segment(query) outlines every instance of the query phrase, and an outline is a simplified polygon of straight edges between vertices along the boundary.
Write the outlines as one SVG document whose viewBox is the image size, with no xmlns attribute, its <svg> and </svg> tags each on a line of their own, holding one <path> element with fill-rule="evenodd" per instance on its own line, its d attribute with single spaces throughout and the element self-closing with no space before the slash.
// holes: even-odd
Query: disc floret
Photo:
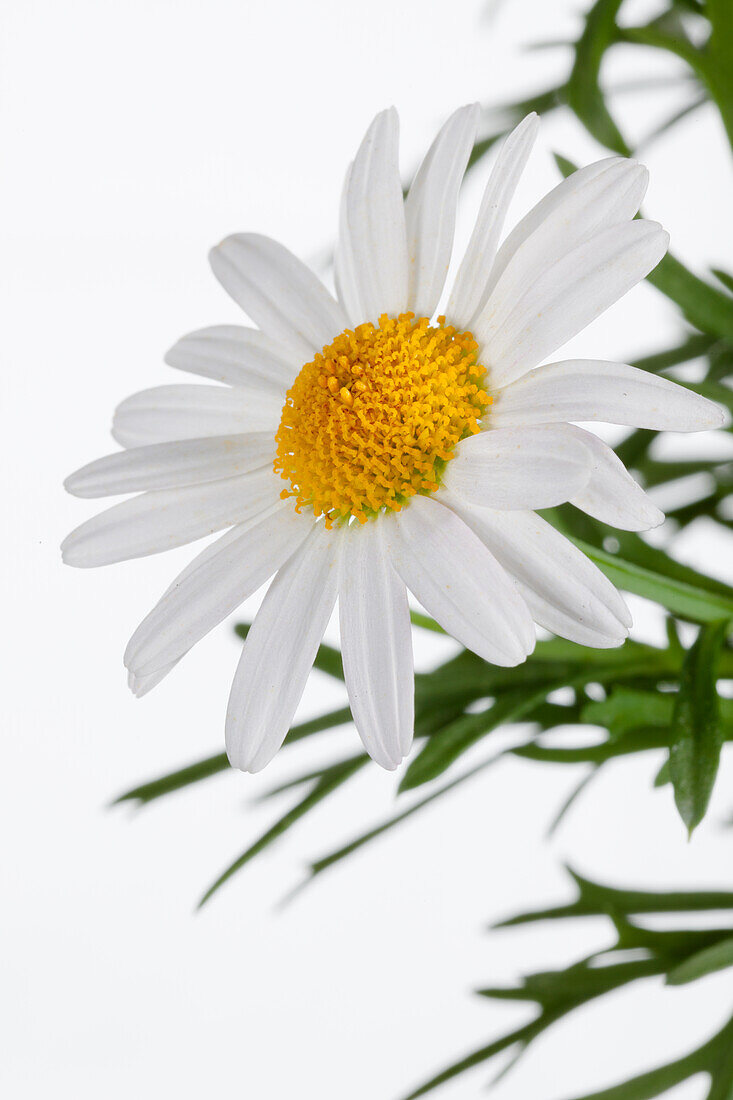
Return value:
<svg viewBox="0 0 733 1100">
<path fill-rule="evenodd" d="M 439 486 L 441 472 L 460 440 L 480 431 L 479 423 L 491 399 L 483 387 L 486 370 L 478 362 L 478 345 L 470 332 L 460 332 L 439 316 L 436 324 L 407 312 L 394 319 L 383 313 L 377 326 L 369 322 L 343 332 L 303 367 L 288 392 L 276 438 L 277 454 L 274 467 L 289 484 L 281 497 L 295 497 L 297 509 L 312 507 L 316 516 L 325 516 L 327 526 L 336 521 L 347 522 L 353 515 L 361 524 L 387 508 L 397 512 L 413 495 L 433 493 Z"/>
</svg>

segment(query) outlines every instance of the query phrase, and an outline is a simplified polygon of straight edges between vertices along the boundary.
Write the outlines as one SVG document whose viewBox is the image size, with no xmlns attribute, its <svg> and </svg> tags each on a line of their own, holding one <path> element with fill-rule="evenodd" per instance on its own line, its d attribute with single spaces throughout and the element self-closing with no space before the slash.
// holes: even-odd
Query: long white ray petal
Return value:
<svg viewBox="0 0 733 1100">
<path fill-rule="evenodd" d="M 306 541 L 277 574 L 268 591 L 246 639 L 231 691 L 226 720 L 226 747 L 231 765 L 244 771 L 258 772 L 272 759 L 284 740 L 301 696 L 317 650 L 334 607 L 337 594 L 341 532 L 326 532 L 321 524 L 313 528 Z"/>
<path fill-rule="evenodd" d="M 623 644 L 628 636 L 628 628 L 620 627 L 615 633 L 611 630 L 605 631 L 591 625 L 562 610 L 548 598 L 542 596 L 523 582 L 517 581 L 518 590 L 524 599 L 535 622 L 541 627 L 558 636 L 581 645 L 599 649 L 616 648 Z"/>
<path fill-rule="evenodd" d="M 262 585 L 295 553 L 310 531 L 313 523 L 283 503 L 235 528 L 198 556 L 173 584 L 136 630 L 127 647 L 124 659 L 126 667 L 138 677 L 148 675 L 176 661 Z"/>
<path fill-rule="evenodd" d="M 418 317 L 432 317 L 444 286 L 452 252 L 459 190 L 474 143 L 481 107 L 476 103 L 456 110 L 441 129 L 422 162 L 411 185 L 405 204 L 408 258 L 408 308 Z"/>
<path fill-rule="evenodd" d="M 338 298 L 352 326 L 355 327 L 364 321 L 367 316 L 361 294 L 361 285 L 352 245 L 352 239 L 348 224 L 348 197 L 353 167 L 353 161 L 347 169 L 342 190 L 339 218 L 339 230 L 334 259 L 334 276 Z"/>
<path fill-rule="evenodd" d="M 473 504 L 500 509 L 532 509 L 550 507 L 566 501 L 585 485 L 590 475 L 591 463 L 587 450 L 569 427 L 564 425 L 537 425 L 525 428 L 498 428 L 465 438 L 456 448 L 454 458 L 448 462 L 443 475 L 443 482 L 446 488 Z"/>
<path fill-rule="evenodd" d="M 630 220 L 638 210 L 648 183 L 648 172 L 644 167 L 630 160 L 619 160 L 609 164 L 600 172 L 575 190 L 567 193 L 516 251 L 492 290 L 483 300 L 481 312 L 471 320 L 471 329 L 484 329 L 486 319 L 503 312 L 503 305 L 508 303 L 508 308 L 526 292 L 540 273 L 550 268 L 576 247 L 607 228 Z"/>
<path fill-rule="evenodd" d="M 440 494 L 439 500 L 455 511 L 478 536 L 509 574 L 514 577 L 535 621 L 548 630 L 582 644 L 602 647 L 617 646 L 627 636 L 631 618 L 623 599 L 611 583 L 591 561 L 566 538 L 533 512 L 505 512 L 471 506 L 446 491 Z"/>
<path fill-rule="evenodd" d="M 521 219 L 508 235 L 499 249 L 486 286 L 486 299 L 491 292 L 511 260 L 522 245 L 543 223 L 557 209 L 569 201 L 590 182 L 613 165 L 623 163 L 625 158 L 614 156 L 593 163 L 578 169 L 549 192 Z"/>
<path fill-rule="evenodd" d="M 185 582 L 187 578 L 202 566 L 210 559 L 222 552 L 227 546 L 237 538 L 242 525 L 237 525 L 226 532 L 207 546 L 203 551 L 196 555 L 166 589 L 159 603 L 171 596 L 177 586 Z M 144 696 L 166 677 L 185 655 L 183 652 L 178 658 L 153 672 L 139 675 L 128 668 L 128 685 L 133 694 L 138 698 Z M 273 504 L 272 509 L 279 506 Z"/>
<path fill-rule="evenodd" d="M 136 393 L 122 402 L 115 411 L 112 433 L 117 442 L 126 447 L 135 447 L 178 440 L 263 431 L 271 431 L 274 439 L 281 415 L 285 397 L 261 387 L 243 387 L 229 388 L 209 385 L 180 384 L 156 387 Z"/>
<path fill-rule="evenodd" d="M 446 312 L 449 320 L 460 328 L 466 328 L 485 303 L 492 285 L 492 271 L 500 237 L 509 206 L 537 135 L 539 124 L 538 116 L 532 112 L 504 140 L 486 187 L 475 226 L 455 280 Z"/>
<path fill-rule="evenodd" d="M 404 205 L 398 164 L 399 124 L 397 112 L 392 108 L 378 114 L 370 126 L 354 160 L 348 184 L 346 203 L 346 231 L 359 285 L 359 298 L 365 314 L 362 320 L 376 323 L 383 312 L 395 317 L 406 310 L 408 269 Z"/>
<path fill-rule="evenodd" d="M 577 427 L 571 427 L 577 436 L 587 446 L 593 462 L 591 477 L 583 489 L 570 498 L 571 503 L 600 521 L 623 530 L 640 531 L 658 526 L 664 519 L 664 514 L 656 506 L 629 473 L 611 448 L 596 436 Z"/>
<path fill-rule="evenodd" d="M 128 686 L 133 695 L 137 698 L 141 698 L 147 694 L 163 680 L 179 662 L 177 660 L 149 675 L 139 676 L 130 671 L 128 673 Z"/>
<path fill-rule="evenodd" d="M 275 450 L 273 435 L 269 432 L 254 433 L 159 443 L 118 452 L 93 461 L 69 476 L 64 483 L 66 490 L 79 497 L 91 498 L 173 488 L 219 480 L 251 472 L 273 461 Z"/>
<path fill-rule="evenodd" d="M 518 379 L 494 396 L 490 411 L 491 426 L 502 427 L 556 422 L 595 421 L 649 429 L 691 432 L 718 427 L 724 422 L 724 415 L 719 406 L 667 378 L 624 364 L 593 360 L 568 360 L 538 367 Z"/>
<path fill-rule="evenodd" d="M 274 339 L 290 346 L 304 364 L 346 328 L 347 320 L 341 307 L 313 272 L 282 245 L 267 237 L 252 233 L 231 235 L 211 250 L 209 258 L 214 273 L 224 288 L 262 330 Z"/>
<path fill-rule="evenodd" d="M 411 746 L 414 723 L 414 679 L 411 629 L 406 589 L 391 564 L 383 542 L 384 520 L 378 520 L 345 532 L 339 587 L 340 632 L 345 679 L 354 722 L 367 752 L 380 765 L 390 770 L 396 768 Z"/>
<path fill-rule="evenodd" d="M 492 390 L 500 389 L 538 364 L 601 314 L 654 268 L 668 249 L 668 235 L 656 222 L 632 221 L 602 231 L 581 244 L 548 269 L 544 270 L 516 302 L 506 300 L 489 317 L 486 313 L 473 333 L 483 348 L 484 361 L 489 367 L 488 383 Z"/>
<path fill-rule="evenodd" d="M 454 513 L 431 498 L 416 495 L 399 514 L 384 521 L 384 537 L 393 565 L 407 586 L 425 608 L 445 630 L 465 646 L 486 660 L 501 666 L 513 666 L 521 663 L 534 647 L 534 629 L 529 612 L 510 578 L 480 540 Z"/>
<path fill-rule="evenodd" d="M 220 481 L 177 489 L 145 493 L 117 504 L 79 526 L 62 543 L 63 561 L 77 567 L 94 567 L 161 552 L 193 541 L 222 529 L 245 521 L 279 500 L 281 481 L 269 466 L 251 473 Z"/>
<path fill-rule="evenodd" d="M 234 325 L 218 325 L 195 331 L 184 336 L 166 353 L 165 362 L 172 367 L 234 386 L 264 385 L 284 395 L 303 363 L 289 346 L 278 343 L 260 330 Z"/>
</svg>

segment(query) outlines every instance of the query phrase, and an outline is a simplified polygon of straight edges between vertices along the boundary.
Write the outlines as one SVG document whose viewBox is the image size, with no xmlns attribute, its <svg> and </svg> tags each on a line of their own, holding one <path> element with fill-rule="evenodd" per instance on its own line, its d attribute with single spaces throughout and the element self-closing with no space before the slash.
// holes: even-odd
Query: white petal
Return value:
<svg viewBox="0 0 733 1100">
<path fill-rule="evenodd" d="M 408 308 L 419 317 L 432 317 L 443 289 L 452 253 L 458 193 L 475 139 L 480 111 L 480 104 L 472 104 L 456 111 L 442 127 L 420 166 L 411 185 L 405 204 L 408 257 Z"/>
<path fill-rule="evenodd" d="M 529 156 L 539 128 L 539 117 L 532 112 L 504 140 L 485 190 L 476 223 L 455 281 L 447 309 L 449 319 L 461 328 L 466 328 L 485 303 L 493 283 L 492 269 L 507 212 L 518 182 Z"/>
<path fill-rule="evenodd" d="M 559 608 L 553 600 L 541 595 L 522 582 L 517 581 L 518 590 L 525 600 L 535 622 L 541 627 L 558 636 L 584 646 L 603 649 L 620 647 L 628 636 L 628 628 L 620 626 L 611 627 L 606 631 L 592 623 L 592 616 L 586 608 L 579 612 L 576 617 Z M 579 595 L 583 597 L 587 594 L 581 589 Z"/>
<path fill-rule="evenodd" d="M 156 387 L 134 394 L 119 405 L 115 413 L 112 433 L 117 442 L 128 448 L 185 439 L 263 431 L 271 431 L 274 436 L 280 421 L 285 396 L 260 386 L 228 388 L 217 386 L 182 384 Z"/>
<path fill-rule="evenodd" d="M 210 262 L 214 273 L 224 288 L 258 326 L 270 337 L 291 347 L 304 364 L 346 328 L 347 320 L 343 310 L 314 273 L 281 244 L 265 236 L 249 233 L 229 236 L 210 252 Z"/>
<path fill-rule="evenodd" d="M 339 591 L 340 633 L 345 679 L 354 722 L 367 752 L 381 766 L 393 771 L 408 752 L 412 741 L 414 724 L 414 680 L 411 629 L 406 589 L 390 563 L 383 541 L 384 521 L 380 519 L 345 531 Z"/>
<path fill-rule="evenodd" d="M 135 675 L 132 671 L 128 671 L 128 686 L 133 695 L 137 698 L 141 698 L 158 685 L 179 662 L 176 660 L 169 665 L 157 670 L 149 675 L 139 676 Z"/>
<path fill-rule="evenodd" d="M 487 285 L 487 295 L 489 294 L 520 247 L 557 209 L 563 206 L 569 201 L 589 183 L 613 165 L 624 163 L 624 158 L 613 156 L 580 168 L 562 181 L 539 201 L 520 221 L 509 234 L 499 250 Z"/>
<path fill-rule="evenodd" d="M 569 499 L 571 503 L 602 522 L 621 529 L 634 531 L 647 530 L 663 522 L 664 516 L 629 473 L 610 447 L 594 435 L 579 428 L 569 426 L 588 449 L 593 463 L 591 476 L 585 487 Z"/>
<path fill-rule="evenodd" d="M 525 428 L 502 428 L 481 432 L 465 439 L 456 447 L 454 458 L 447 463 L 443 477 L 445 487 L 469 502 L 479 506 L 503 509 L 531 509 L 549 507 L 565 502 L 585 485 L 590 475 L 591 463 L 587 450 L 568 425 L 538 425 Z"/>
<path fill-rule="evenodd" d="M 462 644 L 486 660 L 501 666 L 513 666 L 522 662 L 535 646 L 534 628 L 527 608 L 509 577 L 479 539 L 454 513 L 431 498 L 416 495 L 400 513 L 384 520 L 384 537 L 393 565 L 406 584 L 427 611 L 450 634 Z"/>
<path fill-rule="evenodd" d="M 533 232 L 517 249 L 490 293 L 484 296 L 480 313 L 472 319 L 469 327 L 482 329 L 494 313 L 502 314 L 502 303 L 508 303 L 508 309 L 526 292 L 540 273 L 551 267 L 579 245 L 603 230 L 631 219 L 638 210 L 648 183 L 648 170 L 632 161 L 620 159 L 606 164 L 602 171 L 576 188 L 565 192 L 561 201 L 557 202 Z"/>
<path fill-rule="evenodd" d="M 210 559 L 221 553 L 225 548 L 237 538 L 243 525 L 238 525 L 229 530 L 212 542 L 191 561 L 175 578 L 165 591 L 159 603 L 171 596 L 179 585 L 183 584 L 191 574 L 200 568 Z M 128 685 L 133 694 L 139 698 L 146 694 L 165 678 L 186 654 L 182 654 L 167 665 L 145 674 L 138 674 L 131 669 L 128 670 Z M 271 508 L 278 508 L 274 504 Z"/>
<path fill-rule="evenodd" d="M 491 424 L 497 427 L 557 422 L 596 421 L 656 430 L 697 431 L 718 427 L 725 421 L 719 406 L 668 379 L 625 364 L 592 360 L 568 360 L 539 367 L 516 380 L 494 397 L 490 410 Z"/>
<path fill-rule="evenodd" d="M 234 325 L 219 325 L 198 330 L 182 337 L 166 354 L 165 362 L 172 367 L 234 386 L 267 386 L 281 393 L 289 387 L 303 363 L 290 347 L 278 343 L 261 331 Z"/>
<path fill-rule="evenodd" d="M 536 622 L 555 633 L 581 644 L 604 648 L 620 644 L 627 635 L 631 617 L 622 598 L 611 583 L 591 561 L 567 539 L 533 512 L 504 512 L 470 506 L 456 497 L 446 493 L 439 498 L 466 522 L 506 570 L 516 579 L 520 592 Z"/>
<path fill-rule="evenodd" d="M 341 196 L 338 239 L 335 251 L 334 264 L 334 273 L 337 296 L 352 326 L 355 327 L 363 322 L 366 317 L 365 307 L 362 300 L 359 273 L 357 269 L 353 251 L 351 235 L 348 228 L 348 196 L 353 166 L 353 161 L 347 169 Z"/>
<path fill-rule="evenodd" d="M 195 559 L 177 579 L 133 634 L 125 653 L 125 664 L 137 677 L 146 676 L 162 668 L 169 667 L 270 578 L 299 547 L 310 531 L 313 522 L 283 504 L 229 531 Z"/>
<path fill-rule="evenodd" d="M 80 497 L 91 498 L 145 491 L 175 488 L 218 480 L 250 472 L 274 461 L 275 445 L 272 432 L 259 432 L 247 434 L 159 443 L 127 450 L 106 456 L 88 464 L 68 477 L 64 483 L 68 492 Z"/>
<path fill-rule="evenodd" d="M 495 311 L 487 310 L 473 333 L 484 347 L 483 356 L 489 368 L 489 384 L 493 390 L 501 388 L 536 365 L 599 316 L 654 268 L 664 255 L 668 245 L 668 234 L 656 223 L 637 220 L 611 227 L 585 241 L 548 269 L 542 270 L 529 288 L 515 301 L 504 299 Z"/>
<path fill-rule="evenodd" d="M 73 531 L 62 543 L 63 560 L 68 564 L 79 567 L 94 567 L 160 552 L 185 544 L 247 519 L 269 507 L 278 500 L 282 483 L 270 466 L 254 472 L 225 480 L 183 488 L 146 493 L 122 502 L 94 517 Z"/>
<path fill-rule="evenodd" d="M 355 158 L 348 183 L 346 199 L 346 231 L 359 288 L 359 295 L 365 314 L 362 320 L 376 323 L 383 312 L 395 317 L 405 311 L 407 302 L 407 245 L 404 208 L 398 161 L 399 123 L 397 112 L 392 108 L 378 114 L 369 128 Z"/>
<path fill-rule="evenodd" d="M 226 722 L 226 748 L 232 766 L 250 772 L 259 771 L 271 760 L 283 742 L 304 689 L 309 672 L 335 604 L 338 579 L 338 554 L 341 544 L 341 532 L 327 532 L 320 524 L 313 528 L 307 540 L 277 574 L 268 591 L 246 639 L 231 691 Z"/>
</svg>

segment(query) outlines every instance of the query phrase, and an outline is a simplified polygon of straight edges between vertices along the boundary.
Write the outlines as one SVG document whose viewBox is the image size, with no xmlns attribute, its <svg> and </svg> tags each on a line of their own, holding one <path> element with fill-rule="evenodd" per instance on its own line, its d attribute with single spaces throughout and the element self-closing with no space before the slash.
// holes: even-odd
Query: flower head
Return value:
<svg viewBox="0 0 733 1100">
<path fill-rule="evenodd" d="M 228 237 L 210 254 L 214 274 L 259 328 L 216 326 L 183 337 L 166 357 L 170 365 L 223 384 L 162 386 L 130 397 L 118 408 L 112 433 L 125 450 L 93 462 L 67 479 L 68 491 L 84 497 L 137 493 L 74 530 L 63 545 L 65 561 L 78 566 L 99 565 L 154 553 L 227 529 L 180 574 L 136 631 L 124 654 L 132 688 L 139 696 L 158 684 L 190 647 L 275 574 L 243 648 L 227 714 L 227 748 L 232 765 L 255 772 L 268 764 L 285 737 L 338 597 L 345 678 L 355 723 L 369 754 L 384 767 L 395 768 L 410 748 L 413 731 L 412 651 L 407 589 L 455 639 L 493 664 L 517 665 L 533 650 L 536 624 L 581 644 L 603 647 L 622 643 L 632 619 L 614 587 L 577 548 L 534 512 L 568 501 L 601 521 L 632 531 L 653 527 L 664 519 L 607 445 L 576 422 L 605 422 L 660 430 L 697 431 L 723 423 L 717 406 L 664 378 L 622 364 L 591 360 L 544 361 L 652 270 L 666 252 L 667 234 L 655 223 L 634 219 L 646 187 L 646 170 L 617 156 L 581 169 L 553 190 L 499 244 L 508 205 L 538 129 L 531 114 L 507 137 L 491 173 L 475 227 L 442 314 L 438 313 L 452 251 L 458 190 L 476 136 L 478 106 L 459 109 L 440 130 L 404 201 L 398 169 L 398 119 L 393 109 L 376 116 L 346 175 L 336 256 L 336 297 L 282 245 L 254 233 Z"/>
</svg>

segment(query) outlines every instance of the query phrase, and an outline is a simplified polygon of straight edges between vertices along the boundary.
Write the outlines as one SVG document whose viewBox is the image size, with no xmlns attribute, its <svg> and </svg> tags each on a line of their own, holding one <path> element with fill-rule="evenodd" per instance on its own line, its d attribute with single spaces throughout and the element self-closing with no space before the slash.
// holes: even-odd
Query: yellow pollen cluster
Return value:
<svg viewBox="0 0 733 1100">
<path fill-rule="evenodd" d="M 362 524 L 385 508 L 397 511 L 411 496 L 436 491 L 442 469 L 460 440 L 480 430 L 478 423 L 491 399 L 482 387 L 486 370 L 477 362 L 478 346 L 470 332 L 459 332 L 441 316 L 433 327 L 428 320 L 407 312 L 394 319 L 382 314 L 378 327 L 369 322 L 344 332 L 302 369 L 288 393 L 277 435 L 277 456 L 273 467 L 291 485 L 280 495 L 296 497 L 297 508 L 312 507 L 316 516 L 325 515 L 327 526 L 354 516 Z"/>
</svg>

